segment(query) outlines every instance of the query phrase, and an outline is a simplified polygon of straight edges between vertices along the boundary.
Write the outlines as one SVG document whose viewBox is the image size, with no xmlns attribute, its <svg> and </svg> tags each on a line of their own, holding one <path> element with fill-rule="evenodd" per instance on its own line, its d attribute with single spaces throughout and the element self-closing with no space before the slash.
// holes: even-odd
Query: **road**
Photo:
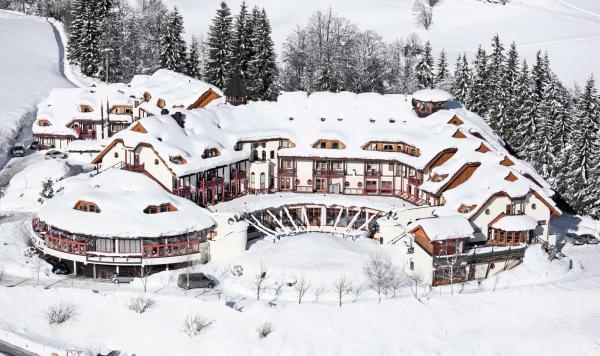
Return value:
<svg viewBox="0 0 600 356">
<path fill-rule="evenodd" d="M 39 355 L 22 349 L 7 343 L 1 340 L 0 341 L 0 355 L 15 356 L 36 356 Z"/>
</svg>

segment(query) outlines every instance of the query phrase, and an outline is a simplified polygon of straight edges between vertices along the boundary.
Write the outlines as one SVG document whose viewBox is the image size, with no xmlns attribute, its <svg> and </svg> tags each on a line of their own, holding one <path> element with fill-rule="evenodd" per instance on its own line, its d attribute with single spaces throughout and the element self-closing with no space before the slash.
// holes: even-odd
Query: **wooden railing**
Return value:
<svg viewBox="0 0 600 356">
<path fill-rule="evenodd" d="M 50 249 L 70 254 L 81 255 L 86 255 L 86 243 L 61 238 L 54 236 L 48 232 L 45 235 L 45 245 Z"/>
<path fill-rule="evenodd" d="M 124 162 L 122 166 L 122 169 L 134 172 L 144 172 L 145 170 L 144 164 L 130 163 Z"/>
</svg>

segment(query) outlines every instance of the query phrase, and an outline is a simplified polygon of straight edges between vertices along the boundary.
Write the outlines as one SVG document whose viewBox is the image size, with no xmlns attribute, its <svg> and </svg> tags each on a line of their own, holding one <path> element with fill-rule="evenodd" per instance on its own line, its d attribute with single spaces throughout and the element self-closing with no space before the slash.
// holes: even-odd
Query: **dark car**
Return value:
<svg viewBox="0 0 600 356">
<path fill-rule="evenodd" d="M 134 276 L 130 273 L 126 272 L 122 272 L 118 273 L 112 275 L 111 281 L 115 284 L 126 283 L 130 283 L 134 280 Z"/>
<path fill-rule="evenodd" d="M 12 152 L 13 156 L 18 157 L 23 157 L 25 154 L 25 149 L 23 145 L 21 144 L 15 144 L 12 150 Z"/>
<path fill-rule="evenodd" d="M 202 273 L 183 273 L 178 276 L 177 286 L 183 289 L 204 288 L 213 288 L 217 284 L 215 279 Z"/>
<path fill-rule="evenodd" d="M 47 264 L 48 262 L 52 267 L 52 272 L 58 275 L 67 275 L 71 273 L 71 272 L 68 266 L 62 262 L 57 259 L 53 258 L 50 258 L 46 259 Z"/>
<path fill-rule="evenodd" d="M 567 241 L 574 245 L 582 245 L 586 243 L 586 240 L 582 237 L 577 234 L 573 233 L 567 233 L 566 236 L 566 241 Z"/>
<path fill-rule="evenodd" d="M 579 236 L 586 241 L 585 242 L 585 243 L 590 244 L 596 244 L 600 243 L 600 241 L 598 238 L 591 234 L 583 234 Z"/>
</svg>

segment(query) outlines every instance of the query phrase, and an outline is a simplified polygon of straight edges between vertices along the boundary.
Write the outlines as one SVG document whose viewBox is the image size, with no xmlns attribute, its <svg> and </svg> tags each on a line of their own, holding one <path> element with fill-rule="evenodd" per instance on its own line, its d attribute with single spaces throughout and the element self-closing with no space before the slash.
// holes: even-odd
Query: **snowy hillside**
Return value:
<svg viewBox="0 0 600 356">
<path fill-rule="evenodd" d="M 592 71 L 600 78 L 600 64 L 596 59 L 600 54 L 600 2 L 596 0 L 512 0 L 510 4 L 505 6 L 489 4 L 475 0 L 444 0 L 434 9 L 433 26 L 428 32 L 416 26 L 412 13 L 413 0 L 378 1 L 346 0 L 332 0 L 325 2 L 317 0 L 295 0 L 285 1 L 271 0 L 257 1 L 248 0 L 247 4 L 264 6 L 271 18 L 274 40 L 279 48 L 297 24 L 304 24 L 316 9 L 326 9 L 330 4 L 334 11 L 356 23 L 363 29 L 372 29 L 379 33 L 388 41 L 416 32 L 421 38 L 430 40 L 435 50 L 446 49 L 451 57 L 455 57 L 458 53 L 467 52 L 472 60 L 475 51 L 480 43 L 488 45 L 492 36 L 498 32 L 504 43 L 518 41 L 520 53 L 531 60 L 538 49 L 549 51 L 555 72 L 568 84 L 575 80 L 582 84 Z M 168 6 L 177 6 L 183 13 L 188 36 L 205 34 L 220 1 L 166 0 Z M 228 0 L 233 13 L 237 13 L 242 0 Z"/>
<path fill-rule="evenodd" d="M 60 65 L 61 61 L 59 48 L 52 25 L 44 19 L 0 10 L 0 44 L 2 44 L 2 54 L 0 58 L 0 76 L 1 80 L 0 89 L 0 168 L 5 162 L 10 148 L 14 139 L 18 134 L 22 126 L 29 128 L 30 122 L 25 123 L 25 115 L 28 111 L 33 110 L 39 101 L 47 95 L 50 90 L 55 87 L 69 87 L 73 86 L 61 73 Z M 33 121 L 34 115 L 28 118 Z"/>
</svg>

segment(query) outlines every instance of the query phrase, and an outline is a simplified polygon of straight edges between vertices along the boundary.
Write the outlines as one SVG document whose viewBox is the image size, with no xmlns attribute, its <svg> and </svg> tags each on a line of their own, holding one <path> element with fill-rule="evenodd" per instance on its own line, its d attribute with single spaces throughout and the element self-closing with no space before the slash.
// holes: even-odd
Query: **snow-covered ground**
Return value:
<svg viewBox="0 0 600 356">
<path fill-rule="evenodd" d="M 257 5 L 266 8 L 272 23 L 274 40 L 280 49 L 285 39 L 298 24 L 305 24 L 316 9 L 326 10 L 330 5 L 334 11 L 358 24 L 364 30 L 369 29 L 377 31 L 388 41 L 416 32 L 422 38 L 431 41 L 435 50 L 446 49 L 451 57 L 466 51 L 471 59 L 479 44 L 489 45 L 492 36 L 498 33 L 506 45 L 515 40 L 519 45 L 520 53 L 531 60 L 538 49 L 549 51 L 554 70 L 569 85 L 574 81 L 581 83 L 593 72 L 600 78 L 600 64 L 596 59 L 600 54 L 600 3 L 596 0 L 511 0 L 509 4 L 504 6 L 477 0 L 443 0 L 434 10 L 433 25 L 428 32 L 416 25 L 412 13 L 413 0 L 395 0 L 391 1 L 373 0 L 332 0 L 325 2 L 318 0 L 255 0 L 246 2 L 249 6 Z M 171 6 L 177 6 L 182 12 L 188 36 L 206 34 L 220 1 L 174 0 L 164 0 Z M 237 13 L 242 0 L 229 0 L 233 13 Z"/>
<path fill-rule="evenodd" d="M 52 25 L 43 18 L 23 15 L 17 13 L 0 10 L 0 44 L 2 44 L 2 54 L 0 58 L 0 76 L 1 80 L 0 89 L 0 168 L 5 164 L 14 140 L 23 126 L 29 131 L 36 114 L 25 115 L 29 112 L 34 112 L 36 104 L 47 95 L 50 90 L 55 87 L 70 87 L 74 86 L 62 75 L 60 46 Z M 29 141 L 29 135 L 25 134 L 18 140 Z"/>
<path fill-rule="evenodd" d="M 195 268 L 218 276 L 222 282 L 216 291 L 193 290 L 181 291 L 175 285 L 177 272 L 163 272 L 150 277 L 147 295 L 156 301 L 156 305 L 143 314 L 137 314 L 127 308 L 131 296 L 143 294 L 142 283 L 138 280 L 131 285 L 115 286 L 109 283 L 71 280 L 56 284 L 56 277 L 42 272 L 39 283 L 35 277 L 12 288 L 5 287 L 16 283 L 11 276 L 0 287 L 0 310 L 4 311 L 0 325 L 0 337 L 33 351 L 45 353 L 73 349 L 96 353 L 117 349 L 140 355 L 193 354 L 203 349 L 214 355 L 395 355 L 399 354 L 490 355 L 504 354 L 521 355 L 562 355 L 566 354 L 591 355 L 600 353 L 600 264 L 598 257 L 600 247 L 568 247 L 564 250 L 574 263 L 570 271 L 568 259 L 550 262 L 538 246 L 529 249 L 524 264 L 478 285 L 472 282 L 451 296 L 449 287 L 429 289 L 422 286 L 416 300 L 406 280 L 395 297 L 388 296 L 379 305 L 373 292 L 366 287 L 362 271 L 365 262 L 374 253 L 390 257 L 397 266 L 402 263 L 401 247 L 382 247 L 367 241 L 353 241 L 320 234 L 284 238 L 276 244 L 264 241 L 255 242 L 247 253 L 224 263 L 203 265 Z M 49 326 L 44 318 L 48 306 L 69 302 L 76 307 L 75 317 L 60 326 Z M 266 267 L 269 288 L 260 301 L 256 301 L 250 283 L 251 277 L 262 265 Z M 199 315 L 212 323 L 195 338 L 183 333 L 183 320 L 190 315 Z M 346 295 L 342 308 L 337 306 L 333 282 L 343 273 L 353 282 L 354 290 Z M 294 288 L 287 285 L 303 277 L 311 286 L 301 305 L 296 302 Z M 257 328 L 265 322 L 272 323 L 273 332 L 264 339 L 258 337 Z M 243 267 L 243 275 L 236 276 L 230 272 L 238 265 Z M 19 236 L 19 223 L 10 223 L 13 230 L 12 236 Z M 30 266 L 23 278 L 36 272 L 35 266 Z M 314 292 L 324 286 L 324 291 L 317 297 Z M 19 258 L 15 263 L 25 263 L 27 258 Z"/>
</svg>

